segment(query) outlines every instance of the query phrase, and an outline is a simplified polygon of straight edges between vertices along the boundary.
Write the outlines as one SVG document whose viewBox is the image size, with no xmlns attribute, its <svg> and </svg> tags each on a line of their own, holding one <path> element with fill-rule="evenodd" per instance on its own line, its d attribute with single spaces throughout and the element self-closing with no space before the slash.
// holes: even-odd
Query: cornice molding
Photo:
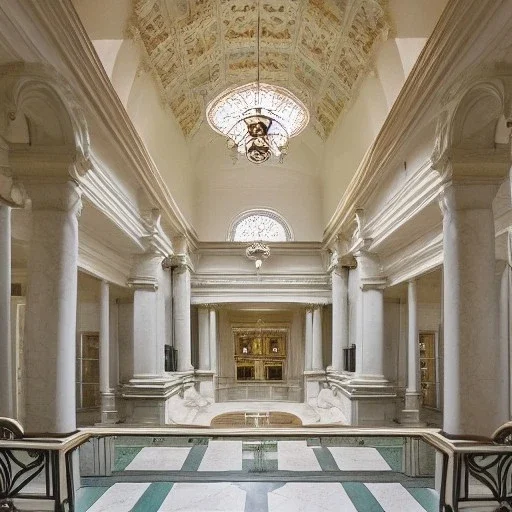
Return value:
<svg viewBox="0 0 512 512">
<path fill-rule="evenodd" d="M 422 164 L 418 170 L 414 171 L 410 179 L 406 181 L 396 194 L 389 198 L 383 208 L 372 215 L 365 227 L 367 235 L 372 238 L 372 249 L 376 249 L 390 236 L 422 211 L 428 205 L 438 200 L 441 180 L 440 174 L 432 169 L 430 159 Z"/>
<path fill-rule="evenodd" d="M 420 276 L 442 266 L 443 262 L 443 239 L 442 226 L 441 224 L 431 231 L 401 250 L 387 257 L 383 263 L 384 270 L 388 276 L 388 286 L 392 286 Z"/>
<path fill-rule="evenodd" d="M 324 231 L 324 245 L 329 246 L 340 232 L 346 231 L 351 224 L 356 206 L 364 205 L 390 167 L 400 150 L 412 136 L 434 98 L 440 96 L 440 84 L 446 84 L 446 79 L 462 54 L 461 47 L 468 47 L 480 34 L 479 28 L 487 22 L 499 7 L 499 3 L 492 0 L 453 0 L 448 3 L 435 28 L 401 90 L 376 139 L 366 153 Z"/>
<path fill-rule="evenodd" d="M 324 251 L 322 242 L 299 242 L 291 241 L 289 242 L 265 242 L 270 248 L 273 255 L 316 255 Z M 250 243 L 248 242 L 227 242 L 199 242 L 194 252 L 197 255 L 229 254 L 240 255 L 245 255 L 245 250 Z"/>
<path fill-rule="evenodd" d="M 78 267 L 99 278 L 123 287 L 125 287 L 131 268 L 131 260 L 105 246 L 105 244 L 95 239 L 93 235 L 79 223 L 79 238 Z"/>
<path fill-rule="evenodd" d="M 314 274 L 281 274 L 277 275 L 261 274 L 246 275 L 236 274 L 205 274 L 197 273 L 192 276 L 191 282 L 192 288 L 201 288 L 221 285 L 224 287 L 239 287 L 249 285 L 255 287 L 264 289 L 270 285 L 277 285 L 289 287 L 301 287 L 316 286 L 330 288 L 330 276 L 324 273 Z"/>
<path fill-rule="evenodd" d="M 324 273 L 313 275 L 294 274 L 270 275 L 226 275 L 196 274 L 191 277 L 192 304 L 239 302 L 281 302 L 327 304 L 332 301 L 330 276 Z"/>
</svg>

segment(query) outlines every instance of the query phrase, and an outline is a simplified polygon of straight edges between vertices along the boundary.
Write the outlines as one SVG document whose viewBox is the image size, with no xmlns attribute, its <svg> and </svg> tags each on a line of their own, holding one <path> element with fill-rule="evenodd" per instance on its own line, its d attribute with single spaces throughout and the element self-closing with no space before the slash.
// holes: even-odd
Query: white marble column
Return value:
<svg viewBox="0 0 512 512">
<path fill-rule="evenodd" d="M 29 193 L 32 203 L 32 236 L 30 244 L 25 342 L 26 378 L 25 382 L 26 416 L 25 425 L 26 431 L 61 433 L 74 431 L 76 427 L 75 411 L 76 407 L 75 389 L 76 373 L 76 314 L 77 292 L 78 226 L 77 216 L 81 207 L 80 190 L 76 183 L 71 181 L 63 183 L 31 185 Z"/>
<path fill-rule="evenodd" d="M 500 343 L 500 361 L 501 365 L 500 372 L 506 376 L 506 381 L 508 384 L 505 389 L 506 397 L 506 401 L 508 405 L 507 415 L 510 419 L 512 410 L 510 388 L 512 384 L 510 369 L 511 358 L 510 343 L 511 324 L 510 323 L 510 267 L 507 262 L 498 261 L 496 267 L 497 272 L 496 279 L 496 283 L 498 298 L 497 320 Z"/>
<path fill-rule="evenodd" d="M 348 338 L 348 268 L 340 266 L 336 266 L 332 272 L 332 360 L 331 365 L 333 370 L 340 372 L 343 370 L 343 349 L 348 348 L 349 339 Z"/>
<path fill-rule="evenodd" d="M 117 419 L 117 414 L 115 404 L 115 395 L 110 385 L 110 301 L 109 284 L 105 281 L 101 281 L 100 300 L 100 331 L 99 338 L 100 348 L 99 352 L 100 358 L 99 362 L 100 366 L 100 382 L 101 404 L 101 423 L 114 423 Z"/>
<path fill-rule="evenodd" d="M 14 417 L 14 388 L 13 355 L 11 335 L 10 316 L 11 284 L 11 207 L 0 203 L 0 416 L 9 417 Z"/>
<path fill-rule="evenodd" d="M 419 424 L 420 395 L 419 392 L 419 355 L 417 301 L 417 283 L 415 279 L 408 282 L 408 339 L 407 362 L 407 386 L 405 398 L 405 406 L 402 412 L 402 424 Z"/>
<path fill-rule="evenodd" d="M 446 183 L 442 191 L 441 206 L 443 213 L 444 267 L 444 431 L 452 435 L 491 435 L 494 430 L 507 419 L 504 386 L 505 377 L 500 370 L 500 352 L 498 331 L 496 323 L 497 297 L 495 290 L 495 239 L 492 203 L 500 183 L 489 180 L 479 180 L 472 177 Z"/>
<path fill-rule="evenodd" d="M 210 333 L 209 326 L 210 320 L 208 307 L 204 306 L 200 306 L 198 309 L 198 327 L 199 349 L 199 370 L 205 371 L 210 370 Z"/>
<path fill-rule="evenodd" d="M 384 298 L 383 293 L 386 280 L 380 273 L 380 266 L 376 255 L 365 250 L 361 250 L 355 254 L 358 265 L 360 280 L 360 291 L 357 323 L 358 338 L 356 344 L 356 367 L 357 379 L 367 381 L 377 385 L 388 383 L 384 376 Z"/>
<path fill-rule="evenodd" d="M 163 372 L 164 342 L 160 335 L 161 331 L 159 327 L 159 314 L 161 310 L 159 306 L 158 295 L 159 278 L 161 271 L 162 256 L 155 253 L 148 253 L 137 256 L 135 261 L 132 276 L 127 282 L 134 290 L 133 323 L 133 376 L 132 383 L 140 383 L 145 380 L 160 378 Z"/>
<path fill-rule="evenodd" d="M 324 370 L 323 364 L 322 329 L 322 306 L 318 305 L 315 305 L 313 311 L 312 334 L 312 370 Z"/>
<path fill-rule="evenodd" d="M 307 306 L 305 312 L 305 370 L 308 371 L 312 369 L 312 357 L 313 335 L 313 310 L 311 306 Z"/>
<path fill-rule="evenodd" d="M 178 369 L 179 372 L 185 372 L 193 370 L 191 362 L 191 335 L 190 312 L 191 288 L 191 279 L 189 266 L 186 263 L 182 262 L 173 268 L 174 321 L 175 347 L 177 349 Z"/>
<path fill-rule="evenodd" d="M 212 371 L 216 374 L 218 374 L 217 361 L 217 310 L 215 306 L 211 306 L 209 312 L 209 336 L 210 358 L 210 367 Z"/>
</svg>

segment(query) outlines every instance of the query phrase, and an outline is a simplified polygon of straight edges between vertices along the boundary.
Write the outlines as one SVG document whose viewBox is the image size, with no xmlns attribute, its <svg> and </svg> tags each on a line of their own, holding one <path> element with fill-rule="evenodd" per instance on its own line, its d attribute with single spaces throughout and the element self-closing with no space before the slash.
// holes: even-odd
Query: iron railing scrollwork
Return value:
<svg viewBox="0 0 512 512">
<path fill-rule="evenodd" d="M 512 453 L 498 453 L 485 455 L 479 454 L 467 453 L 463 456 L 466 468 L 465 489 L 466 498 L 468 498 L 468 476 L 472 476 L 490 490 L 494 499 L 502 506 L 505 505 L 512 506 L 512 481 L 511 477 L 512 459 Z"/>
<path fill-rule="evenodd" d="M 14 497 L 31 482 L 44 470 L 49 468 L 48 461 L 48 452 L 36 450 L 6 450 L 0 451 L 0 499 L 5 499 Z M 29 460 L 22 460 L 21 454 L 25 454 Z M 49 490 L 47 483 L 47 496 Z"/>
</svg>

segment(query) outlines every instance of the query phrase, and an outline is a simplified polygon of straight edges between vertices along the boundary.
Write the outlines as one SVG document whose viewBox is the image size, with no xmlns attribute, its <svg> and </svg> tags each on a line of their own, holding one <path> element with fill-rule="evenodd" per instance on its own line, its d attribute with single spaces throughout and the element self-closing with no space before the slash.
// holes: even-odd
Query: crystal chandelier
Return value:
<svg viewBox="0 0 512 512">
<path fill-rule="evenodd" d="M 257 51 L 257 81 L 239 87 L 228 89 L 209 103 L 206 110 L 206 117 L 213 130 L 227 137 L 228 141 L 228 147 L 233 150 L 235 155 L 244 153 L 249 161 L 258 164 L 268 161 L 271 156 L 275 156 L 281 161 L 287 153 L 289 138 L 298 135 L 307 125 L 309 121 L 309 112 L 303 103 L 287 89 L 260 82 L 260 16 L 258 3 Z"/>
</svg>

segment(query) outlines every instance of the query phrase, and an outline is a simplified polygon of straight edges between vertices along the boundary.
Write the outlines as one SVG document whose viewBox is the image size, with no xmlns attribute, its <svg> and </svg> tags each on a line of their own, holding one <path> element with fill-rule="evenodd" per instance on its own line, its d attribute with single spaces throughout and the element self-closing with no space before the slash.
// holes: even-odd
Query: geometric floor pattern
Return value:
<svg viewBox="0 0 512 512">
<path fill-rule="evenodd" d="M 343 446 L 317 446 L 304 440 L 265 441 L 261 442 L 234 440 L 210 440 L 204 443 L 191 446 L 123 447 L 116 451 L 116 470 L 112 477 L 98 477 L 84 478 L 85 485 L 76 494 L 76 508 L 77 512 L 311 512 L 438 512 L 439 500 L 428 479 L 411 481 L 401 473 L 401 450 L 393 447 Z"/>
<path fill-rule="evenodd" d="M 436 512 L 439 506 L 437 494 L 432 489 L 416 488 L 406 488 L 397 483 L 371 483 L 329 482 L 249 483 L 223 482 L 208 483 L 118 483 L 100 493 L 97 488 L 81 488 L 77 494 L 77 511 L 84 512 L 232 512 Z"/>
</svg>

